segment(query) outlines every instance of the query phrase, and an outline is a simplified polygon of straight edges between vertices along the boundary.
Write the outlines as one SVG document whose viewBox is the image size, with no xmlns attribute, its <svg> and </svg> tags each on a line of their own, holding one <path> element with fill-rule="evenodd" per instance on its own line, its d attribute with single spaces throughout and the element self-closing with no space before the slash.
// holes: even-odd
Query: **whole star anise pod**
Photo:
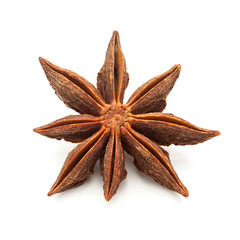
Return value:
<svg viewBox="0 0 240 240">
<path fill-rule="evenodd" d="M 151 79 L 136 90 L 125 105 L 123 102 L 124 93 L 128 84 L 129 76 L 126 70 L 126 62 L 121 49 L 118 31 L 114 31 L 107 50 L 105 61 L 97 77 L 97 89 L 90 83 L 82 77 L 71 71 L 56 66 L 43 58 L 39 58 L 40 62 L 51 85 L 60 99 L 68 106 L 81 114 L 64 117 L 44 126 L 34 129 L 34 131 L 48 137 L 79 143 L 68 155 L 57 179 L 48 194 L 49 196 L 83 184 L 87 177 L 92 174 L 96 162 L 100 157 L 100 167 L 104 182 L 104 195 L 106 200 L 110 200 L 117 190 L 121 181 L 126 178 L 127 173 L 125 169 L 124 150 L 133 156 L 135 165 L 139 171 L 149 176 L 162 185 L 187 197 L 189 193 L 172 167 L 168 153 L 158 145 L 168 145 L 173 144 L 178 145 L 197 144 L 219 135 L 219 132 L 200 128 L 172 114 L 162 113 L 166 105 L 166 98 L 173 87 L 180 73 L 181 65 L 175 65 L 168 71 Z"/>
</svg>

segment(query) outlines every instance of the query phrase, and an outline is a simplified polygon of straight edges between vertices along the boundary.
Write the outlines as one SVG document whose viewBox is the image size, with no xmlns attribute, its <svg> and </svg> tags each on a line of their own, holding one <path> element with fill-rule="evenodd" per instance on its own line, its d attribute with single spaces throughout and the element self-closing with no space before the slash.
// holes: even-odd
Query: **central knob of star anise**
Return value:
<svg viewBox="0 0 240 240">
<path fill-rule="evenodd" d="M 124 106 L 124 105 L 123 105 L 114 104 L 110 105 L 109 109 L 104 116 L 104 124 L 108 127 L 115 128 L 115 127 L 123 125 L 126 120 L 128 116 L 128 111 Z"/>
</svg>

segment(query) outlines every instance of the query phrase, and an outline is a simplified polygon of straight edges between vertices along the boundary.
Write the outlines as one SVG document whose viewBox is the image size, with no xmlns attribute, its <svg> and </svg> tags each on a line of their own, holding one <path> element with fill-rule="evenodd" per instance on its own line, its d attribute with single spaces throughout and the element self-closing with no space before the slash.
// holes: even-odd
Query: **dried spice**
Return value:
<svg viewBox="0 0 240 240">
<path fill-rule="evenodd" d="M 118 31 L 114 31 L 107 50 L 105 61 L 97 77 L 97 89 L 81 76 L 73 72 L 56 66 L 41 57 L 40 62 L 51 85 L 60 99 L 69 107 L 79 113 L 78 115 L 71 115 L 57 120 L 44 126 L 34 129 L 34 131 L 48 137 L 79 143 L 68 155 L 57 179 L 48 194 L 49 196 L 83 184 L 87 177 L 92 174 L 96 161 L 100 158 L 100 167 L 104 182 L 104 195 L 106 200 L 110 200 L 117 190 L 121 181 L 126 178 L 127 173 L 125 167 L 124 150 L 133 156 L 135 165 L 139 171 L 151 177 L 163 186 L 187 197 L 189 193 L 172 167 L 168 153 L 158 145 L 167 146 L 171 144 L 179 145 L 194 144 L 200 143 L 220 134 L 219 132 L 200 128 L 172 114 L 162 113 L 166 105 L 166 98 L 173 87 L 180 73 L 181 65 L 175 65 L 168 71 L 151 79 L 136 90 L 125 105 L 123 102 L 124 93 L 128 84 L 129 76 L 127 72 L 125 59 L 121 49 Z"/>
</svg>

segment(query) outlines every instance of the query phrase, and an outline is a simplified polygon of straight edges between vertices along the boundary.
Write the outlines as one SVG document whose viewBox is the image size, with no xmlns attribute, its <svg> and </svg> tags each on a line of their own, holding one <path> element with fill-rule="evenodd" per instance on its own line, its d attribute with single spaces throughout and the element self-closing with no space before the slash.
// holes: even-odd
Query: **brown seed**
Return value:
<svg viewBox="0 0 240 240">
<path fill-rule="evenodd" d="M 42 58 L 39 59 L 51 86 L 59 97 L 67 106 L 81 114 L 79 115 L 71 115 L 57 120 L 49 124 L 34 129 L 34 131 L 48 137 L 79 143 L 68 155 L 60 173 L 48 194 L 49 196 L 83 184 L 87 177 L 92 174 L 96 162 L 100 157 L 100 167 L 104 182 L 104 195 L 106 200 L 110 200 L 116 192 L 122 180 L 126 178 L 127 173 L 125 167 L 124 150 L 134 157 L 134 163 L 139 171 L 151 177 L 163 186 L 187 197 L 188 191 L 179 178 L 172 166 L 167 152 L 158 145 L 177 145 L 196 144 L 207 140 L 220 134 L 219 132 L 200 128 L 186 121 L 171 114 L 161 113 L 166 105 L 166 98 L 173 87 L 179 75 L 181 69 L 180 65 L 176 65 L 163 74 L 153 78 L 137 89 L 130 98 L 127 104 L 123 104 L 124 93 L 127 86 L 129 77 L 127 72 L 125 59 L 121 49 L 118 31 L 114 31 L 107 50 L 105 61 L 97 77 L 97 89 L 90 83 L 82 77 L 73 72 L 59 67 Z"/>
</svg>

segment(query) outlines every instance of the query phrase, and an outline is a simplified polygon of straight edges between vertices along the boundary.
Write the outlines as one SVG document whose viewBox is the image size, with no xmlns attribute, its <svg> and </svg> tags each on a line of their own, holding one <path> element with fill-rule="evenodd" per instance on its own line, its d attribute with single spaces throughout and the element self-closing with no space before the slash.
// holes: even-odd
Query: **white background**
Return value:
<svg viewBox="0 0 240 240">
<path fill-rule="evenodd" d="M 150 1 L 33 1 L 0 1 L 0 67 L 1 89 L 0 99 L 1 113 L 1 170 L 0 239 L 7 239 L 165 239 L 240 239 L 239 226 L 240 203 L 239 192 L 239 171 L 240 167 L 239 144 L 240 125 L 239 118 L 240 45 L 239 28 L 240 18 L 238 1 Z M 181 75 L 168 98 L 167 107 L 164 112 L 170 112 L 199 126 L 220 131 L 220 136 L 199 145 L 182 147 L 171 146 L 164 148 L 169 151 L 173 166 L 191 194 L 187 199 L 162 187 L 136 170 L 130 156 L 126 155 L 127 179 L 123 181 L 117 193 L 109 203 L 103 197 L 102 178 L 99 173 L 99 164 L 96 165 L 95 172 L 81 187 L 47 198 L 47 193 L 57 176 L 68 152 L 76 145 L 71 143 L 46 138 L 33 132 L 33 128 L 74 113 L 58 99 L 49 85 L 38 61 L 40 55 L 61 67 L 73 70 L 95 84 L 97 74 L 103 63 L 107 46 L 113 31 L 118 29 L 130 76 L 130 82 L 125 97 L 125 102 L 136 88 L 151 78 L 167 70 L 175 64 L 181 63 L 182 67 Z"/>
</svg>

